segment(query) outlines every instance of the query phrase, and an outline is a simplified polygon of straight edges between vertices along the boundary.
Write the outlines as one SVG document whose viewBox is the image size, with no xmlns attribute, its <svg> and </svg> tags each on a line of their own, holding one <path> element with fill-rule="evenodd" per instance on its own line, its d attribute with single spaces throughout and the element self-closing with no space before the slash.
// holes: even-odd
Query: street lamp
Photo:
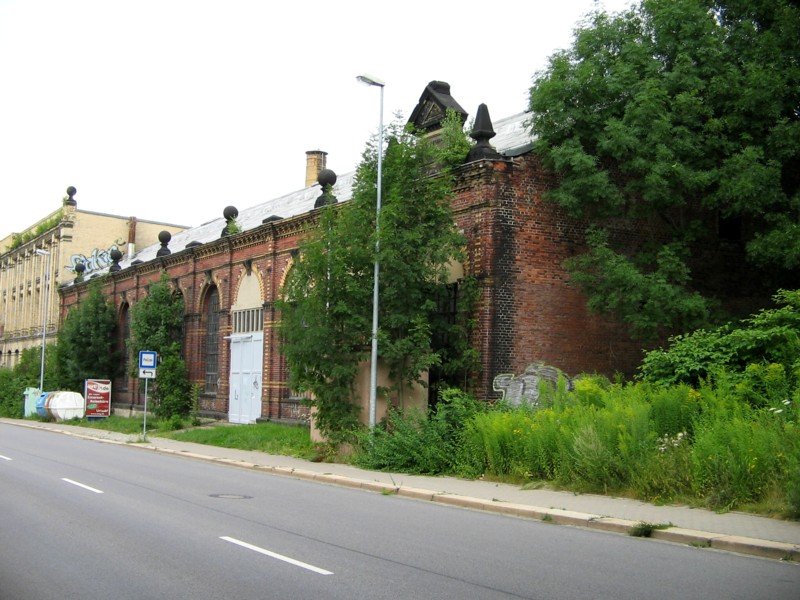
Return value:
<svg viewBox="0 0 800 600">
<path fill-rule="evenodd" d="M 384 82 L 368 75 L 361 75 L 356 78 L 365 85 L 380 87 L 380 108 L 377 162 L 377 183 L 375 259 L 374 264 L 372 334 L 369 409 L 369 428 L 374 428 L 376 423 L 377 375 L 378 349 L 378 322 L 379 300 L 379 243 L 382 184 L 383 121 Z"/>
<path fill-rule="evenodd" d="M 46 330 L 48 313 L 49 295 L 49 291 L 47 286 L 50 269 L 50 261 L 51 253 L 42 249 L 36 249 L 35 254 L 42 256 L 47 256 L 44 278 L 42 286 L 44 297 L 44 306 L 42 320 L 42 333 L 40 371 L 40 394 L 44 391 L 43 385 L 44 379 L 45 357 L 46 335 Z"/>
</svg>

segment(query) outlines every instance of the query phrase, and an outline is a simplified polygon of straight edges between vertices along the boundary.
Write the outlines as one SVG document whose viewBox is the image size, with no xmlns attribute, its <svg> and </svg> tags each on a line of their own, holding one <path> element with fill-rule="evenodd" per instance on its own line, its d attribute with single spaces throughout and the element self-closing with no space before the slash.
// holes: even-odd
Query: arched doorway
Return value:
<svg viewBox="0 0 800 600">
<path fill-rule="evenodd" d="M 230 337 L 229 410 L 229 421 L 233 423 L 252 423 L 261 417 L 261 401 L 263 361 L 263 303 L 260 283 L 256 275 L 252 272 L 241 280 L 235 304 L 231 308 L 232 333 Z"/>
</svg>

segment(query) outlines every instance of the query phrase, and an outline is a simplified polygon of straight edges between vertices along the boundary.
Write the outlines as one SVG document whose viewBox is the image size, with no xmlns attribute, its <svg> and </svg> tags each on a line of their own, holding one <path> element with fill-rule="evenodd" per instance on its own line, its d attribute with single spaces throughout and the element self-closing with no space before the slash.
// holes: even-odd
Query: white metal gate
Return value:
<svg viewBox="0 0 800 600">
<path fill-rule="evenodd" d="M 229 406 L 229 421 L 233 423 L 251 423 L 261 416 L 261 393 L 263 350 L 263 332 L 256 332 L 249 334 L 235 334 L 230 337 L 231 347 Z"/>
</svg>

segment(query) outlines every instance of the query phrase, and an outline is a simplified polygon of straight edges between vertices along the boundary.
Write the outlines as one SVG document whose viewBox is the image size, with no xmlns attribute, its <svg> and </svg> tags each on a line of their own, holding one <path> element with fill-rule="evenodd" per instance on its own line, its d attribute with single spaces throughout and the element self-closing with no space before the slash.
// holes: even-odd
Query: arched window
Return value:
<svg viewBox="0 0 800 600">
<path fill-rule="evenodd" d="M 219 296 L 216 287 L 210 289 L 206 297 L 204 316 L 206 329 L 204 344 L 204 366 L 205 372 L 204 383 L 204 393 L 213 394 L 217 393 L 219 374 Z"/>
</svg>

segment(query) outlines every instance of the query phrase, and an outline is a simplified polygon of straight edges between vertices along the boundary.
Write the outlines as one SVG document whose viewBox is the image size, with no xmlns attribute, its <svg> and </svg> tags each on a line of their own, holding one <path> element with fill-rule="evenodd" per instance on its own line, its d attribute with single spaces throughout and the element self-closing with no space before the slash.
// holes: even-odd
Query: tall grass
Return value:
<svg viewBox="0 0 800 600">
<path fill-rule="evenodd" d="M 562 385 L 542 395 L 540 408 L 497 406 L 489 410 L 462 413 L 465 422 L 459 427 L 422 415 L 394 415 L 374 438 L 374 445 L 360 458 L 360 464 L 374 468 L 434 473 L 452 473 L 469 477 L 485 476 L 512 481 L 543 480 L 574 490 L 621 493 L 656 502 L 689 501 L 720 510 L 759 502 L 778 493 L 784 514 L 800 516 L 800 430 L 797 411 L 800 392 L 783 386 L 779 368 L 752 369 L 758 380 L 720 375 L 696 390 L 688 385 L 657 386 L 646 383 L 613 384 L 598 377 L 580 379 L 570 392 Z M 780 390 L 754 402 L 754 390 L 762 389 L 765 378 L 777 383 Z"/>
</svg>

